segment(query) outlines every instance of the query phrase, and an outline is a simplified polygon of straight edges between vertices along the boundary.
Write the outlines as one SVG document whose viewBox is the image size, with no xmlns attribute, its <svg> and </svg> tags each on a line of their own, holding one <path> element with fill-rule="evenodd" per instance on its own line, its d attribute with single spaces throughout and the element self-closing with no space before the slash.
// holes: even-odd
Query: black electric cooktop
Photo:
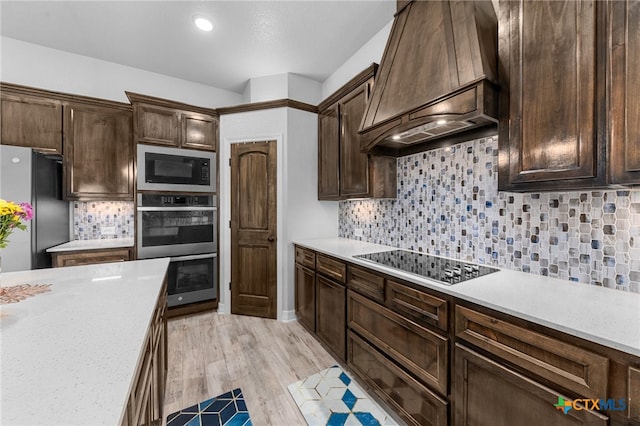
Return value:
<svg viewBox="0 0 640 426">
<path fill-rule="evenodd" d="M 452 285 L 498 271 L 498 269 L 486 266 L 455 260 L 403 250 L 393 250 L 384 252 L 366 254 L 353 256 L 354 257 L 369 261 L 417 275 L 421 277 L 439 281 L 448 285 Z"/>
</svg>

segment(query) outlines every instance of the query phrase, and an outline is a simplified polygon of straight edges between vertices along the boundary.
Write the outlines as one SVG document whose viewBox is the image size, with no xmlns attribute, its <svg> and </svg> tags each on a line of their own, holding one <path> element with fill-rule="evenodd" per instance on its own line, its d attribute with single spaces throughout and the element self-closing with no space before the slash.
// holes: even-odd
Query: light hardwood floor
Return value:
<svg viewBox="0 0 640 426">
<path fill-rule="evenodd" d="M 234 315 L 219 315 L 213 312 L 168 320 L 168 370 L 164 412 L 165 416 L 181 409 L 239 387 L 243 392 L 253 424 L 257 426 L 267 425 L 284 426 L 307 425 L 287 390 L 287 385 L 338 363 L 298 322 L 283 323 L 273 320 Z"/>
</svg>

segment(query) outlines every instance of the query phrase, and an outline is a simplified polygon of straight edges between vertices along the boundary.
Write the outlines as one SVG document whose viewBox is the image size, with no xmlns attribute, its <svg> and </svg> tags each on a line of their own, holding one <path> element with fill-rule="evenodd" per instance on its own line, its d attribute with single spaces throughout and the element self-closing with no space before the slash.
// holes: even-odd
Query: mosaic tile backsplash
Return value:
<svg viewBox="0 0 640 426">
<path fill-rule="evenodd" d="M 498 161 L 497 136 L 398 158 L 398 194 L 396 200 L 362 200 L 341 202 L 339 209 L 339 236 L 346 237 L 521 271 L 640 293 L 640 190 L 599 190 L 523 194 L 499 192 L 497 179 Z M 363 229 L 363 237 L 354 237 L 356 229 Z"/>
<path fill-rule="evenodd" d="M 80 240 L 122 238 L 134 238 L 134 203 L 121 201 L 104 201 L 102 202 L 73 202 L 74 240 Z M 114 227 L 115 234 L 106 234 L 102 231 L 104 227 Z"/>
</svg>

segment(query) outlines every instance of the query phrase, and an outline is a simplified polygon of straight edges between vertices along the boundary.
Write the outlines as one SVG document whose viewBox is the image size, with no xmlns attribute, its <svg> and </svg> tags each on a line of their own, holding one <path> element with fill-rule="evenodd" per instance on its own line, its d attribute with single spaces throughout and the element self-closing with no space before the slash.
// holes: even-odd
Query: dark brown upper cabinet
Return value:
<svg viewBox="0 0 640 426">
<path fill-rule="evenodd" d="M 62 127 L 63 119 L 62 114 L 63 106 L 61 101 L 42 96 L 34 89 L 2 83 L 1 88 L 1 137 L 0 142 L 5 145 L 28 147 L 47 154 L 62 154 Z"/>
<path fill-rule="evenodd" d="M 180 113 L 174 109 L 153 105 L 142 104 L 132 101 L 134 109 L 136 134 L 136 142 L 157 145 L 164 145 L 178 147 L 180 144 L 181 136 Z"/>
<path fill-rule="evenodd" d="M 495 133 L 498 119 L 497 70 L 497 17 L 490 1 L 400 1 L 393 25 L 381 62 L 374 87 L 361 124 L 360 133 L 367 137 L 363 142 L 363 149 L 371 153 L 401 156 L 441 146 L 440 141 L 449 144 Z"/>
<path fill-rule="evenodd" d="M 361 152 L 362 138 L 358 133 L 359 128 L 373 83 L 377 65 L 373 64 L 329 97 L 318 106 L 318 200 L 337 200 L 353 198 L 394 198 L 396 194 L 396 159 L 387 157 L 377 157 Z"/>
<path fill-rule="evenodd" d="M 132 119 L 132 111 L 130 105 L 120 104 L 107 105 L 106 101 L 97 105 L 81 103 L 70 103 L 64 107 L 64 166 L 63 170 L 64 188 L 64 197 L 68 200 L 134 200 L 134 153 Z"/>
<path fill-rule="evenodd" d="M 318 119 L 319 134 L 318 137 L 318 154 L 319 158 L 318 169 L 318 199 L 323 200 L 340 199 L 340 131 L 338 105 L 336 104 L 319 112 Z"/>
<path fill-rule="evenodd" d="M 596 106 L 603 101 L 603 94 L 598 87 L 598 78 L 604 76 L 604 61 L 599 65 L 597 43 L 599 5 L 592 1 L 570 1 L 552 2 L 518 1 L 501 1 L 500 6 L 500 25 L 499 52 L 504 71 L 502 114 L 500 140 L 500 190 L 536 190 L 557 188 L 561 181 L 562 187 L 582 187 L 597 186 L 604 182 L 605 168 L 597 162 L 604 135 L 596 133 L 599 112 Z"/>
<path fill-rule="evenodd" d="M 161 145 L 200 150 L 215 151 L 217 147 L 219 120 L 218 114 L 215 110 L 197 107 L 167 100 L 134 93 L 125 92 L 133 106 L 134 116 L 134 140 L 138 143 Z"/>
<path fill-rule="evenodd" d="M 97 201 L 104 200 L 134 200 L 134 164 L 132 110 L 131 105 L 95 98 L 68 94 L 1 82 L 2 120 L 2 144 L 23 146 L 48 154 L 63 155 L 63 197 L 67 200 Z"/>
<path fill-rule="evenodd" d="M 609 38 L 610 60 L 610 91 L 609 96 L 610 108 L 607 122 L 610 126 L 610 147 L 611 151 L 610 170 L 610 183 L 615 184 L 640 184 L 640 33 L 638 29 L 640 25 L 640 1 L 624 1 L 613 1 L 608 4 L 608 23 L 611 33 Z"/>
<path fill-rule="evenodd" d="M 640 183 L 640 102 L 635 94 L 640 88 L 638 77 L 640 70 L 640 36 L 637 29 L 640 24 L 640 4 L 636 2 L 565 1 L 545 2 L 521 1 L 500 1 L 500 20 L 499 51 L 502 81 L 500 131 L 499 190 L 524 192 L 566 189 L 583 189 Z"/>
</svg>

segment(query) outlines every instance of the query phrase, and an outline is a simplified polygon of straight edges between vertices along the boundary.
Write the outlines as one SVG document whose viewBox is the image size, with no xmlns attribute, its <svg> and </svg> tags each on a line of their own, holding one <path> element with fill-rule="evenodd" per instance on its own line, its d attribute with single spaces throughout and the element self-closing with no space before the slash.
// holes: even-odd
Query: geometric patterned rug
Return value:
<svg viewBox="0 0 640 426">
<path fill-rule="evenodd" d="M 226 393 L 178 411 L 167 416 L 166 426 L 251 426 L 252 424 L 244 399 L 241 389 L 238 388 Z"/>
<path fill-rule="evenodd" d="M 376 403 L 338 366 L 334 366 L 287 386 L 289 391 L 309 426 L 354 426 L 358 425 L 373 426 L 397 426 L 396 422 Z"/>
</svg>

